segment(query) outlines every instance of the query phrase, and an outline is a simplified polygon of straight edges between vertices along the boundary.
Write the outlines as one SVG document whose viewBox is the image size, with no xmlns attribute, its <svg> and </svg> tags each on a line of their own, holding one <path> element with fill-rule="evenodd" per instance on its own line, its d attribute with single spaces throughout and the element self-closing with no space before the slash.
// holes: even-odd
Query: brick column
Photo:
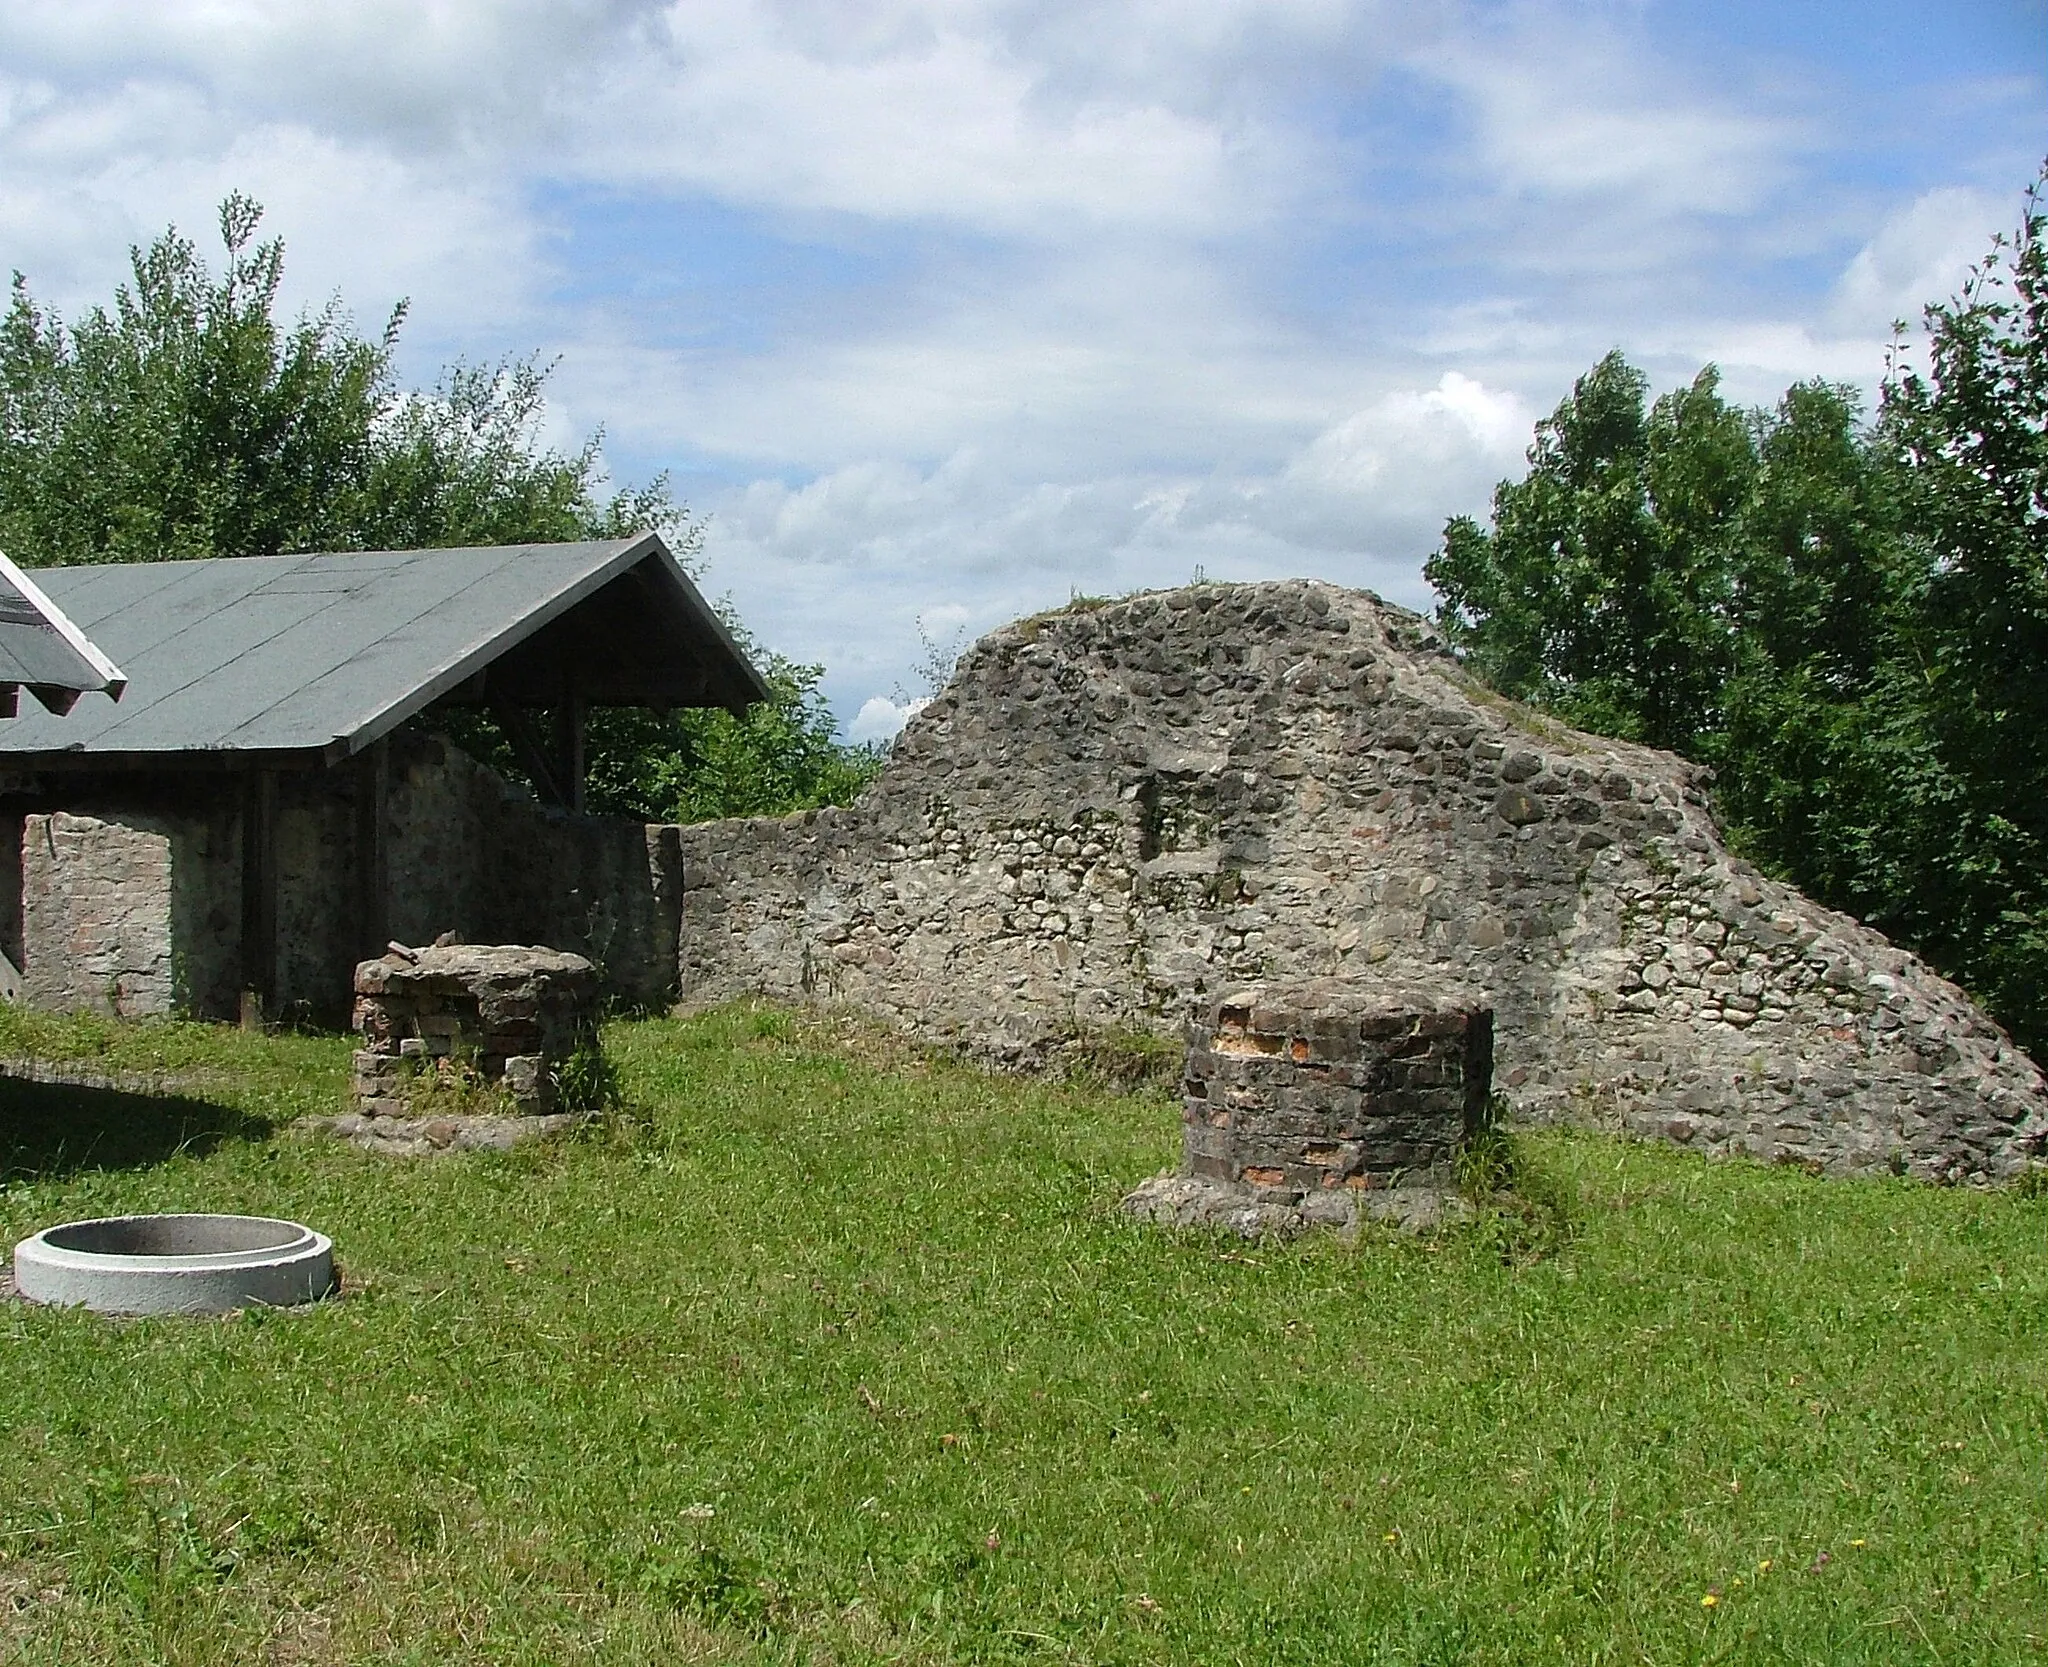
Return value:
<svg viewBox="0 0 2048 1667">
<path fill-rule="evenodd" d="M 1457 1150 L 1483 1117 L 1490 1091 L 1493 1013 L 1475 1002 L 1371 991 L 1334 979 L 1239 992 L 1214 1003 L 1191 1027 L 1184 1075 L 1184 1175 L 1302 1197 L 1335 1189 L 1378 1189 L 1405 1183 L 1447 1181 Z"/>
</svg>

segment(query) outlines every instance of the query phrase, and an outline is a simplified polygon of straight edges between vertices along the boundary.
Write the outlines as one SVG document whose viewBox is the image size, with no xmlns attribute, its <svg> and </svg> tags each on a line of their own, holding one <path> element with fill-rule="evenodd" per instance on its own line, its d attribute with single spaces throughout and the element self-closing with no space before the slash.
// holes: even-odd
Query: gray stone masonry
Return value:
<svg viewBox="0 0 2048 1667">
<path fill-rule="evenodd" d="M 697 1005 L 751 993 L 849 1003 L 1001 1064 L 1043 1065 L 1080 1032 L 1134 1024 L 1171 1036 L 1207 1005 L 1246 984 L 1340 976 L 1384 991 L 1467 990 L 1496 1012 L 1496 1081 L 1522 1119 L 1572 1121 L 1835 1172 L 1896 1170 L 1936 1180 L 1997 1181 L 2041 1160 L 2048 1133 L 2048 1088 L 2034 1064 L 1956 988 L 1855 920 L 1821 908 L 1730 855 L 1686 760 L 1571 730 L 1481 688 L 1440 645 L 1423 619 L 1365 593 L 1302 582 L 1203 586 L 1075 607 L 1000 629 L 964 655 L 950 686 L 909 723 L 884 773 L 854 809 L 681 829 L 680 992 Z"/>
<path fill-rule="evenodd" d="M 1493 1015 L 1485 1007 L 1325 980 L 1227 995 L 1189 1027 L 1183 1090 L 1184 1175 L 1301 1195 L 1337 1188 L 1360 1190 L 1406 1182 L 1449 1183 L 1458 1149 L 1483 1117 L 1490 1088 Z"/>
<path fill-rule="evenodd" d="M 410 1090 L 425 1076 L 453 1085 L 472 1083 L 501 1092 L 521 1114 L 553 1114 L 559 1099 L 558 1069 L 570 1056 L 596 1053 L 599 980 L 595 966 L 582 956 L 537 947 L 457 945 L 412 951 L 399 948 L 356 967 L 354 1023 L 365 1044 L 354 1056 L 354 1095 L 360 1116 L 405 1118 L 415 1110 Z"/>
<path fill-rule="evenodd" d="M 100 817 L 61 812 L 27 817 L 21 843 L 22 883 L 23 999 L 45 1009 L 96 1012 L 125 1018 L 158 1017 L 175 1011 L 173 968 L 173 864 L 171 831 L 153 819 Z"/>
</svg>

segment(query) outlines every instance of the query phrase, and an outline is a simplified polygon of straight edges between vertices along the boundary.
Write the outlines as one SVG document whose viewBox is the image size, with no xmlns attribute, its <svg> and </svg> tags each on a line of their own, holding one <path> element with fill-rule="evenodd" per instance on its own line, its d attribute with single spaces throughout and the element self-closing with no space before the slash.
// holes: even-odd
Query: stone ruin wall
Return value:
<svg viewBox="0 0 2048 1667">
<path fill-rule="evenodd" d="M 1298 582 L 1193 588 L 1027 619 L 980 642 L 902 736 L 888 768 L 855 809 L 680 829 L 682 999 L 703 1004 L 749 993 L 844 1002 L 876 1011 L 914 1032 L 1010 1065 L 1045 1063 L 1076 1034 L 1121 1025 L 1174 1034 L 1205 1000 L 1260 979 L 1345 977 L 1372 988 L 1476 990 L 1496 1009 L 1496 1083 L 1522 1118 L 1597 1124 L 1692 1146 L 1849 1172 L 1888 1168 L 1948 1181 L 2006 1178 L 2043 1155 L 2048 1096 L 2040 1071 L 1952 985 L 1850 918 L 1827 911 L 1730 856 L 1683 759 L 1565 729 L 1473 685 L 1415 616 L 1358 592 Z"/>
<path fill-rule="evenodd" d="M 472 944 L 537 944 L 588 957 L 603 966 L 607 991 L 631 1005 L 660 1009 L 673 999 L 680 889 L 680 843 L 677 829 L 611 818 L 573 816 L 541 805 L 440 736 L 411 736 L 402 755 L 393 757 L 389 794 L 388 914 L 390 936 L 412 945 L 430 944 L 444 931 Z M 356 955 L 342 957 L 343 990 Z"/>
</svg>

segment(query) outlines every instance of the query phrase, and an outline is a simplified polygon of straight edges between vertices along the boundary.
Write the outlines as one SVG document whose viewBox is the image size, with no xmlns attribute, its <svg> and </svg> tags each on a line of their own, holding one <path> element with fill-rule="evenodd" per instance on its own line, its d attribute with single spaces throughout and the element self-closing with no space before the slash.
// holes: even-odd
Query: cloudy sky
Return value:
<svg viewBox="0 0 2048 1667">
<path fill-rule="evenodd" d="M 2017 207 L 2048 143 L 2048 0 L 1404 0 L 330 0 L 10 0 L 0 11 L 0 258 L 62 312 L 109 296 L 131 245 L 171 220 L 211 241 L 212 205 L 233 187 L 257 196 L 286 245 L 294 306 L 340 294 L 366 330 L 409 296 L 402 371 L 423 384 L 450 358 L 558 357 L 550 422 L 565 443 L 600 425 L 620 479 L 667 471 L 709 529 L 706 578 L 772 647 L 829 666 L 828 692 L 855 734 L 882 734 L 917 683 L 921 631 L 940 646 L 1073 595 L 1214 578 L 1312 574 L 1425 604 L 1419 568 L 1447 514 L 1480 511 L 1574 376 L 1616 344 L 1667 386 L 1715 360 L 1736 396 L 1766 401 L 1801 376 L 1874 384 L 1892 321 L 1947 293 Z"/>
</svg>

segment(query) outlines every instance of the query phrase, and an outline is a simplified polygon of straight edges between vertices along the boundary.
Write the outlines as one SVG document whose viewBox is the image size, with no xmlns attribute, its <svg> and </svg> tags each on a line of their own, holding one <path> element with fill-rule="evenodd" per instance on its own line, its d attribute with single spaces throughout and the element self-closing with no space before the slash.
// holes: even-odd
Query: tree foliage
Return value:
<svg viewBox="0 0 2048 1667">
<path fill-rule="evenodd" d="M 1577 381 L 1572 394 L 1538 429 L 1527 478 L 1496 489 L 1493 532 L 1462 516 L 1447 525 L 1444 546 L 1424 570 L 1443 598 L 1441 622 L 1480 672 L 1506 692 L 1552 706 L 1586 727 L 1666 747 L 1683 747 L 1716 721 L 1720 691 L 1733 665 L 1727 622 L 1732 576 L 1727 545 L 1731 511 L 1751 491 L 1757 462 L 1749 427 L 1718 396 L 1718 373 L 1709 367 L 1690 385 L 1645 408 L 1648 380 L 1615 351 Z"/>
<path fill-rule="evenodd" d="M 1471 666 L 1504 692 L 1545 706 L 1587 728 L 1680 751 L 1716 767 L 1719 806 L 1739 847 L 1822 899 L 1871 919 L 1965 983 L 2030 1046 L 2048 1038 L 2048 761 L 2048 235 L 2037 181 L 2015 237 L 1999 240 L 1958 298 L 1925 311 L 1925 371 L 1896 356 L 1874 420 L 1866 424 L 1853 391 L 1816 382 L 1793 386 L 1770 411 L 1739 411 L 1721 399 L 1714 368 L 1650 404 L 1647 379 L 1615 352 L 1592 368 L 1539 429 L 1525 478 L 1496 488 L 1491 527 L 1455 518 L 1424 571 L 1439 594 L 1440 625 Z"/>
<path fill-rule="evenodd" d="M 225 258 L 218 275 L 175 227 L 131 255 L 131 274 L 111 302 L 68 324 L 36 303 L 19 272 L 0 332 L 0 547 L 27 565 L 259 555 L 308 550 L 425 548 L 616 537 L 658 527 L 687 566 L 702 538 L 660 478 L 636 490 L 607 491 L 598 434 L 570 453 L 541 442 L 548 370 L 531 359 L 450 367 L 429 391 L 401 389 L 393 371 L 403 305 L 373 338 L 359 335 L 337 299 L 287 325 L 276 316 L 285 259 L 281 240 L 257 241 L 261 207 L 237 193 L 219 211 Z M 774 696 L 739 719 L 721 712 L 646 713 L 622 708 L 593 714 L 589 748 L 592 809 L 680 819 L 785 811 L 849 800 L 878 767 L 872 750 L 840 744 L 818 687 L 823 672 L 755 649 Z M 517 780 L 511 751 L 486 718 L 443 712 L 433 720 Z"/>
<path fill-rule="evenodd" d="M 174 227 L 131 257 L 131 280 L 70 326 L 38 305 L 18 272 L 0 335 L 0 543 L 26 565 L 253 555 L 312 549 L 398 548 L 576 539 L 680 521 L 665 484 L 604 496 L 598 435 L 567 455 L 538 442 L 547 371 L 531 361 L 450 368 L 430 392 L 400 390 L 392 368 L 403 305 L 374 339 L 358 336 L 338 300 L 288 326 L 275 316 L 284 267 L 281 240 L 254 241 L 262 209 L 236 194 L 219 211 L 226 258 L 218 277 Z"/>
<path fill-rule="evenodd" d="M 2013 238 L 2000 240 L 1955 301 L 1927 309 L 1927 371 L 1899 368 L 1888 380 L 1878 431 L 1897 484 L 1900 535 L 1915 583 L 1902 608 L 1881 709 L 1892 772 L 1874 881 L 1900 896 L 1899 917 L 1964 982 L 1989 995 L 2014 1030 L 2048 1040 L 2048 971 L 2048 214 L 2044 214 L 2045 168 Z"/>
</svg>

